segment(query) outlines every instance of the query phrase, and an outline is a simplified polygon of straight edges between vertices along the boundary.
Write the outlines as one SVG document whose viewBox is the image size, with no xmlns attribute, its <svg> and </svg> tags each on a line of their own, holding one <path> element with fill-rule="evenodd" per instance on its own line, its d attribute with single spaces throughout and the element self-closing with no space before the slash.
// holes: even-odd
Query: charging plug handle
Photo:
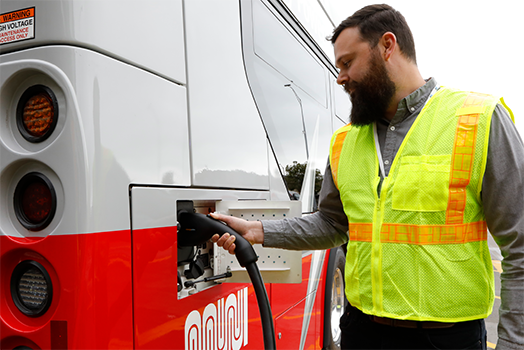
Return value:
<svg viewBox="0 0 524 350">
<path fill-rule="evenodd" d="M 258 258 L 251 244 L 238 233 L 222 222 L 214 219 L 210 216 L 197 213 L 192 213 L 182 209 L 178 213 L 178 221 L 180 225 L 178 237 L 178 246 L 195 246 L 200 245 L 207 241 L 215 234 L 223 235 L 226 232 L 236 237 L 235 244 L 236 245 L 235 254 L 238 261 L 241 266 L 246 268 L 255 290 L 260 313 L 263 332 L 264 344 L 265 349 L 271 350 L 276 349 L 276 344 L 274 328 L 270 304 L 261 274 L 256 263 Z"/>
<path fill-rule="evenodd" d="M 236 245 L 235 254 L 240 265 L 244 267 L 251 263 L 255 263 L 258 259 L 257 255 L 254 250 L 252 245 L 238 233 L 222 222 L 214 219 L 211 216 L 197 213 L 192 213 L 184 210 L 178 211 L 178 221 L 180 225 L 180 233 L 178 236 L 178 246 L 195 246 L 200 245 L 209 240 L 215 233 L 221 236 L 226 232 L 236 237 L 235 244 Z"/>
</svg>

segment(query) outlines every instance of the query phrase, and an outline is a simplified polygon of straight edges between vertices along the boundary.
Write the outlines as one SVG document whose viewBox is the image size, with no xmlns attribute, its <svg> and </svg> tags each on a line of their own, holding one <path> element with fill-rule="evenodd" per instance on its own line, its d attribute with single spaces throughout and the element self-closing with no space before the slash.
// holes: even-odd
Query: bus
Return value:
<svg viewBox="0 0 524 350">
<path fill-rule="evenodd" d="M 255 293 L 245 272 L 232 255 L 210 242 L 194 246 L 179 245 L 178 211 L 185 210 L 206 214 L 215 211 L 254 220 L 271 220 L 307 215 L 315 211 L 319 182 L 327 160 L 331 133 L 347 122 L 351 102 L 337 83 L 330 43 L 317 34 L 329 35 L 333 28 L 326 1 L 256 0 L 189 0 L 69 1 L 1 0 L 0 13 L 0 348 L 12 349 L 261 349 L 263 337 Z M 344 249 L 340 247 L 325 251 L 288 251 L 255 247 L 272 311 L 277 349 L 337 349 L 340 339 L 338 320 L 344 309 Z"/>
</svg>

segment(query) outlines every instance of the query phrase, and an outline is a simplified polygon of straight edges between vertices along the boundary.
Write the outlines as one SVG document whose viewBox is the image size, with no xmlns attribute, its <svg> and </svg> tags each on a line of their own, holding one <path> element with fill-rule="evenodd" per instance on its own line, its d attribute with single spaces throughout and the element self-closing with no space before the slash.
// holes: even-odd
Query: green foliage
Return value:
<svg viewBox="0 0 524 350">
<path fill-rule="evenodd" d="M 307 163 L 299 163 L 295 160 L 292 165 L 287 165 L 285 168 L 285 173 L 284 177 L 286 181 L 289 190 L 294 192 L 300 193 L 307 165 Z M 323 177 L 319 169 L 315 169 L 315 193 L 319 193 L 322 183 Z"/>
</svg>

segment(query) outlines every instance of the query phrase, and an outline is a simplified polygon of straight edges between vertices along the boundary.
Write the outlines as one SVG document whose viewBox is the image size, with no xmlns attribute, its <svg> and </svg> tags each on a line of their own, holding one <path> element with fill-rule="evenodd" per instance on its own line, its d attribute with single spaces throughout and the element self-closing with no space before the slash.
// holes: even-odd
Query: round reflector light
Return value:
<svg viewBox="0 0 524 350">
<path fill-rule="evenodd" d="M 14 207 L 16 215 L 20 223 L 26 228 L 32 231 L 38 231 L 43 229 L 49 225 L 53 218 L 56 210 L 56 194 L 53 186 L 49 179 L 40 173 L 32 172 L 24 176 L 19 182 L 15 190 L 14 199 Z"/>
<path fill-rule="evenodd" d="M 42 265 L 34 261 L 27 260 L 18 264 L 14 270 L 11 279 L 11 293 L 14 303 L 21 312 L 28 316 L 35 317 L 40 316 L 46 312 L 51 303 L 53 290 L 51 280 L 48 273 Z"/>
<path fill-rule="evenodd" d="M 55 128 L 58 117 L 58 106 L 56 98 L 52 90 L 42 85 L 36 85 L 29 88 L 22 94 L 17 107 L 17 125 L 20 132 L 25 139 L 34 143 L 40 142 L 48 138 Z"/>
</svg>

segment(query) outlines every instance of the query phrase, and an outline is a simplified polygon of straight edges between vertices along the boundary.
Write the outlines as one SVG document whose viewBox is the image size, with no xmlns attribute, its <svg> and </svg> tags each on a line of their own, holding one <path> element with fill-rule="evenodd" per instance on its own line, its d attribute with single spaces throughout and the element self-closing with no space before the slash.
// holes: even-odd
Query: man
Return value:
<svg viewBox="0 0 524 350">
<path fill-rule="evenodd" d="M 498 349 L 523 349 L 524 342 L 524 148 L 503 101 L 488 95 L 466 92 L 438 86 L 434 78 L 424 81 L 417 68 L 413 37 L 403 16 L 388 5 L 371 5 L 358 11 L 339 25 L 332 36 L 337 66 L 340 70 L 337 82 L 344 86 L 352 101 L 351 123 L 334 134 L 320 198 L 319 211 L 307 217 L 280 221 L 250 222 L 217 214 L 213 216 L 225 222 L 251 242 L 288 249 L 328 249 L 349 241 L 345 274 L 347 298 L 351 305 L 341 319 L 342 349 L 426 349 L 486 349 L 486 333 L 484 320 L 491 312 L 493 304 L 493 274 L 487 242 L 487 227 L 500 247 L 504 257 L 503 266 Z M 234 238 L 226 235 L 212 239 L 234 254 Z"/>
</svg>

